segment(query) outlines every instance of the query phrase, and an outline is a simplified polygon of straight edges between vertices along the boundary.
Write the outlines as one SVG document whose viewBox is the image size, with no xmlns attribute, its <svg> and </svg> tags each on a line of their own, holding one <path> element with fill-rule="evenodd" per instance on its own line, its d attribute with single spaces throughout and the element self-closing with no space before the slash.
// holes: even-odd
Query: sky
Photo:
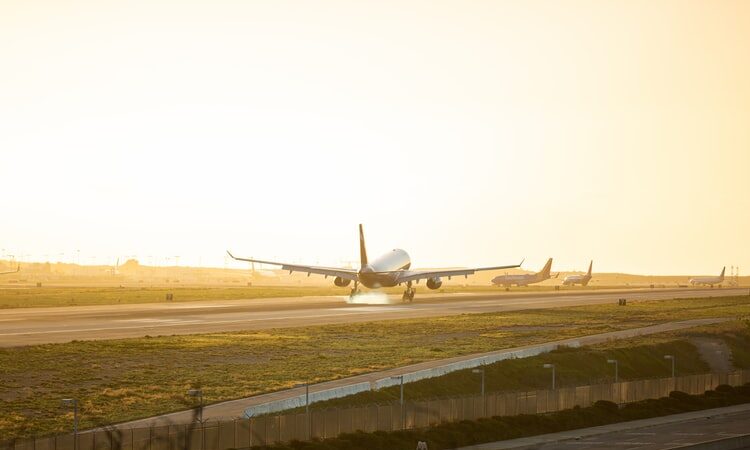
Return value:
<svg viewBox="0 0 750 450">
<path fill-rule="evenodd" d="M 0 258 L 107 263 L 129 255 L 148 262 L 224 266 L 226 248 L 240 255 L 294 262 L 332 264 L 358 260 L 357 223 L 363 223 L 371 256 L 398 246 L 410 252 L 414 267 L 479 266 L 515 263 L 526 257 L 525 268 L 537 269 L 552 255 L 558 270 L 582 270 L 594 258 L 594 270 L 650 274 L 715 274 L 726 264 L 750 268 L 750 2 L 705 0 L 435 1 L 138 1 L 0 0 Z"/>
</svg>

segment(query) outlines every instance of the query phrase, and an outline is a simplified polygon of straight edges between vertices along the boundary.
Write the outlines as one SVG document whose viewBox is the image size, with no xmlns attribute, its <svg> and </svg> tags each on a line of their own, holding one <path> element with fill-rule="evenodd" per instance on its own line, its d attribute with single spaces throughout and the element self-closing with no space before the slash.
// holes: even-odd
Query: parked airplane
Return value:
<svg viewBox="0 0 750 450">
<path fill-rule="evenodd" d="M 584 275 L 570 275 L 564 278 L 562 284 L 568 286 L 579 284 L 583 286 L 587 286 L 590 281 L 592 277 L 592 270 L 593 260 L 589 264 L 588 272 Z"/>
<path fill-rule="evenodd" d="M 539 272 L 531 274 L 507 275 L 501 275 L 494 278 L 490 281 L 495 285 L 509 287 L 513 285 L 522 286 L 528 286 L 529 284 L 541 282 L 550 278 L 551 276 L 551 267 L 553 259 L 549 258 L 542 270 Z"/>
<path fill-rule="evenodd" d="M 334 285 L 344 288 L 354 281 L 354 286 L 351 292 L 352 296 L 358 293 L 358 287 L 360 283 L 366 287 L 371 288 L 391 287 L 403 284 L 407 287 L 401 300 L 413 300 L 415 293 L 412 283 L 425 279 L 428 289 L 439 289 L 442 284 L 441 276 L 450 279 L 455 276 L 462 276 L 467 277 L 478 271 L 496 270 L 519 267 L 519 264 L 493 267 L 435 270 L 410 270 L 411 262 L 409 255 L 404 250 L 396 249 L 372 261 L 368 260 L 362 226 L 360 223 L 359 228 L 360 258 L 361 269 L 354 269 L 311 266 L 259 260 L 250 258 L 239 258 L 234 256 L 228 251 L 229 256 L 236 260 L 281 266 L 281 270 L 288 270 L 290 274 L 294 272 L 305 272 L 309 275 L 316 274 L 334 277 Z"/>
<path fill-rule="evenodd" d="M 19 272 L 20 270 L 20 264 L 19 264 L 16 270 L 3 272 L 0 272 L 0 275 L 15 273 Z"/>
<path fill-rule="evenodd" d="M 694 286 L 699 285 L 707 285 L 712 287 L 715 285 L 721 286 L 721 284 L 724 280 L 725 270 L 725 266 L 721 272 L 719 276 L 697 277 L 691 278 L 689 281 L 690 284 Z"/>
</svg>

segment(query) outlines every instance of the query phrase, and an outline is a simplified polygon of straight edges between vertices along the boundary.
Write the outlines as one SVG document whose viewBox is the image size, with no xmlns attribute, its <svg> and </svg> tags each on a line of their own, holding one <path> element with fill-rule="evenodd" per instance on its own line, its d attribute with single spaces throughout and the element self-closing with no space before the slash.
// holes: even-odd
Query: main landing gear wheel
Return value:
<svg viewBox="0 0 750 450">
<path fill-rule="evenodd" d="M 352 299 L 359 293 L 358 286 L 358 282 L 355 281 L 354 286 L 351 290 L 350 297 L 350 299 Z"/>
<path fill-rule="evenodd" d="M 414 298 L 416 290 L 412 287 L 410 282 L 407 286 L 407 288 L 402 296 L 402 301 L 405 302 L 407 301 L 412 302 Z"/>
</svg>

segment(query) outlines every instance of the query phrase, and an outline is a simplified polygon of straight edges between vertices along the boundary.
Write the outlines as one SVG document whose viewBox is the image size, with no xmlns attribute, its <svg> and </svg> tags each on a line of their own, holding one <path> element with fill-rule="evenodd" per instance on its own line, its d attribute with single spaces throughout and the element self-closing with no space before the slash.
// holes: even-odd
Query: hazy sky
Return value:
<svg viewBox="0 0 750 450">
<path fill-rule="evenodd" d="M 25 259 L 69 259 L 79 249 L 82 262 L 124 256 L 181 256 L 180 263 L 223 265 L 226 247 L 239 254 L 301 262 L 334 264 L 357 259 L 356 223 L 364 223 L 371 255 L 399 246 L 409 251 L 416 267 L 502 264 L 527 258 L 526 268 L 536 268 L 553 255 L 558 269 L 584 269 L 592 257 L 595 270 L 668 274 L 717 273 L 723 265 L 750 266 L 750 1 L 370 1 L 130 1 L 0 0 L 0 254 L 28 255 Z"/>
</svg>

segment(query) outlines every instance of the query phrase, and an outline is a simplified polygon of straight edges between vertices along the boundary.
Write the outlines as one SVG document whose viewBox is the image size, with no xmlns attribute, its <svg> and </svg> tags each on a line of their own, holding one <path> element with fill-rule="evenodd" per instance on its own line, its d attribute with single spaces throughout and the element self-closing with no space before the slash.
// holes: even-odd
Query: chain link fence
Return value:
<svg viewBox="0 0 750 450">
<path fill-rule="evenodd" d="M 81 432 L 75 440 L 72 434 L 0 443 L 0 450 L 212 450 L 247 449 L 254 446 L 314 438 L 332 438 L 340 434 L 359 430 L 367 432 L 422 428 L 441 423 L 477 419 L 484 417 L 547 413 L 580 406 L 586 407 L 601 399 L 621 404 L 664 397 L 672 391 L 680 391 L 690 394 L 701 394 L 722 384 L 737 386 L 750 382 L 750 369 L 728 373 L 699 374 L 671 378 L 649 379 L 524 392 L 492 393 L 406 402 L 403 406 L 399 403 L 371 405 L 314 410 L 309 413 L 281 414 L 234 420 L 128 429 L 113 427 L 105 430 Z"/>
</svg>

